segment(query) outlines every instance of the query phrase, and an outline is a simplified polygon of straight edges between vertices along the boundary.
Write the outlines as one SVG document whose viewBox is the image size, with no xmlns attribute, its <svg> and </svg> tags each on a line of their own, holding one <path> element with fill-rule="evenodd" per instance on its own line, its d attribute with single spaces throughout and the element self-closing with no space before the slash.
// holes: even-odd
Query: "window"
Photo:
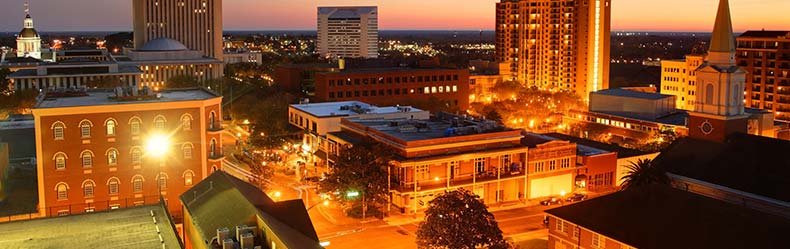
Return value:
<svg viewBox="0 0 790 249">
<path fill-rule="evenodd" d="M 164 129 L 166 124 L 166 120 L 165 120 L 164 116 L 160 115 L 154 118 L 154 128 L 160 130 Z"/>
<path fill-rule="evenodd" d="M 535 163 L 535 172 L 543 172 L 544 170 L 544 162 L 537 162 L 539 163 Z"/>
<path fill-rule="evenodd" d="M 714 85 L 709 83 L 709 84 L 706 85 L 706 89 L 705 91 L 706 95 L 705 104 L 710 105 L 712 105 L 714 101 Z"/>
<path fill-rule="evenodd" d="M 217 153 L 216 152 L 216 140 L 214 139 L 212 139 L 210 143 L 210 155 L 211 157 L 215 157 Z"/>
<path fill-rule="evenodd" d="M 105 124 L 106 128 L 106 135 L 109 136 L 115 136 L 116 132 L 116 121 L 112 119 L 108 119 Z"/>
<path fill-rule="evenodd" d="M 211 111 L 209 117 L 209 129 L 215 129 L 215 122 L 216 116 L 215 112 Z"/>
<path fill-rule="evenodd" d="M 92 161 L 93 153 L 90 151 L 86 151 L 83 151 L 81 155 L 82 160 L 82 164 L 84 168 L 88 168 L 92 167 Z"/>
<path fill-rule="evenodd" d="M 67 189 L 68 191 L 68 186 L 64 183 L 60 183 L 56 186 L 57 198 L 59 200 L 65 200 L 68 198 Z"/>
<path fill-rule="evenodd" d="M 426 180 L 430 178 L 430 165 L 421 165 L 416 167 L 416 179 L 419 180 Z"/>
<path fill-rule="evenodd" d="M 568 168 L 570 167 L 570 163 L 571 159 L 567 158 L 563 159 L 561 159 L 561 168 L 564 169 Z"/>
<path fill-rule="evenodd" d="M 80 124 L 81 137 L 84 138 L 89 138 L 91 135 L 91 126 L 92 126 L 91 122 L 87 120 L 83 120 Z"/>
<path fill-rule="evenodd" d="M 182 148 L 183 152 L 183 158 L 186 159 L 192 159 L 192 155 L 193 145 L 189 143 L 185 143 Z"/>
<path fill-rule="evenodd" d="M 598 234 L 593 234 L 592 237 L 592 241 L 591 243 L 592 247 L 597 248 L 604 248 L 605 246 L 605 238 Z"/>
<path fill-rule="evenodd" d="M 114 178 L 109 179 L 108 182 L 109 194 L 112 195 L 118 194 L 119 190 L 119 185 L 120 183 L 118 179 L 113 177 Z"/>
<path fill-rule="evenodd" d="M 66 167 L 66 161 L 67 157 L 66 157 L 65 153 L 59 152 L 57 153 L 56 153 L 54 157 L 56 168 L 56 170 L 64 170 Z"/>
<path fill-rule="evenodd" d="M 131 151 L 131 160 L 133 165 L 137 165 L 141 164 L 141 156 L 142 154 L 140 149 L 138 148 L 133 148 Z"/>
<path fill-rule="evenodd" d="M 556 169 L 556 160 L 552 160 L 548 162 L 549 164 L 549 171 L 552 171 Z"/>
<path fill-rule="evenodd" d="M 55 140 L 63 140 L 64 138 L 65 124 L 59 121 L 57 122 L 55 122 L 52 126 L 54 137 Z"/>
<path fill-rule="evenodd" d="M 106 154 L 107 158 L 107 161 L 108 165 L 117 165 L 117 162 L 118 152 L 116 149 L 112 148 L 108 150 Z"/>
<path fill-rule="evenodd" d="M 479 174 L 485 172 L 486 158 L 477 158 L 474 160 L 474 164 L 476 172 L 477 173 Z"/>
<path fill-rule="evenodd" d="M 94 188 L 95 184 L 94 182 L 90 180 L 85 180 L 87 181 L 83 182 L 83 187 L 82 185 L 84 197 L 93 197 L 94 195 Z"/>
<path fill-rule="evenodd" d="M 458 161 L 452 161 L 449 163 L 450 167 L 451 177 L 449 178 L 453 179 L 459 176 L 461 171 L 460 162 Z"/>
<path fill-rule="evenodd" d="M 143 184 L 143 178 L 140 176 L 136 176 L 132 179 L 133 187 L 133 192 L 142 192 Z"/>
<path fill-rule="evenodd" d="M 188 114 L 184 114 L 181 119 L 182 123 L 181 128 L 182 126 L 182 130 L 186 131 L 190 131 L 192 128 L 192 124 L 191 126 L 192 121 L 192 117 Z"/>
<path fill-rule="evenodd" d="M 142 122 L 139 118 L 135 117 L 134 117 L 130 119 L 130 130 L 132 134 L 132 135 L 136 135 L 140 134 L 140 127 Z"/>
<path fill-rule="evenodd" d="M 185 172 L 183 176 L 184 178 L 184 182 L 185 186 L 191 186 L 193 183 L 193 178 L 194 174 L 193 172 L 188 170 L 188 171 Z"/>
<path fill-rule="evenodd" d="M 167 189 L 167 175 L 166 175 L 162 173 L 158 177 L 158 182 L 160 190 L 164 190 Z"/>
</svg>

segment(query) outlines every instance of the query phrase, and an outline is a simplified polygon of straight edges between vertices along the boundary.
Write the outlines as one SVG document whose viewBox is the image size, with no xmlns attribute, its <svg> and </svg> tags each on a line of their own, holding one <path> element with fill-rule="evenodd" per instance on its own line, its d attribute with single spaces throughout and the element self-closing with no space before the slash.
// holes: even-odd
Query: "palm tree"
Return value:
<svg viewBox="0 0 790 249">
<path fill-rule="evenodd" d="M 654 164 L 651 159 L 640 159 L 635 162 L 632 161 L 630 165 L 627 165 L 628 172 L 620 179 L 623 180 L 622 189 L 630 189 L 651 184 L 669 184 L 670 180 L 663 168 Z"/>
</svg>

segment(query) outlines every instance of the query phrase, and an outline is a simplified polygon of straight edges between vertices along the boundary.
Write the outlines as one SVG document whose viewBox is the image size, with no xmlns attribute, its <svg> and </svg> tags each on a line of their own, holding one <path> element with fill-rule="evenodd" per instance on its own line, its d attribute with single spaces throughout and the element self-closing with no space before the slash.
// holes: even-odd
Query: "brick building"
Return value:
<svg viewBox="0 0 790 249">
<path fill-rule="evenodd" d="M 315 74 L 315 99 L 319 102 L 331 102 L 355 100 L 375 105 L 385 106 L 394 105 L 411 105 L 423 109 L 431 109 L 424 106 L 432 100 L 439 101 L 448 107 L 460 110 L 467 110 L 469 106 L 469 69 L 415 68 L 367 68 L 365 69 L 348 69 L 337 72 L 320 72 Z"/>
<path fill-rule="evenodd" d="M 776 113 L 777 119 L 790 120 L 790 31 L 748 31 L 737 37 L 737 60 L 740 67 L 747 71 L 745 88 L 746 94 L 746 107 L 765 109 Z"/>
<path fill-rule="evenodd" d="M 212 171 L 220 169 L 223 156 L 221 148 L 221 97 L 204 89 L 182 89 L 149 94 L 128 89 L 118 89 L 114 92 L 104 91 L 84 92 L 75 97 L 59 97 L 47 93 L 34 108 L 37 167 L 39 196 L 39 213 L 44 216 L 73 214 L 148 204 L 159 202 L 158 188 L 168 204 L 172 213 L 178 218 L 181 209 L 177 201 L 178 196 L 192 185 L 203 179 Z M 166 152 L 162 158 L 155 158 L 147 149 L 147 144 L 155 136 L 168 137 L 170 147 L 165 147 Z"/>
</svg>

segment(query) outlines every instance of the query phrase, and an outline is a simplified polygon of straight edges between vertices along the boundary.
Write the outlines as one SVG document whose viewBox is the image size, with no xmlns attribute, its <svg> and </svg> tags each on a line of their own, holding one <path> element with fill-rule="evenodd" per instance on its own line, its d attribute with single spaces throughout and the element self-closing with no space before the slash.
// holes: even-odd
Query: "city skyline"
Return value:
<svg viewBox="0 0 790 249">
<path fill-rule="evenodd" d="M 316 29 L 315 14 L 316 6 L 375 5 L 380 7 L 380 25 L 382 30 L 493 30 L 495 14 L 494 9 L 496 0 L 462 0 L 467 4 L 458 4 L 457 0 L 438 0 L 429 2 L 414 0 L 389 1 L 349 0 L 296 0 L 290 1 L 276 0 L 261 2 L 250 0 L 235 0 L 224 5 L 223 13 L 234 13 L 225 17 L 225 30 L 312 30 Z M 31 13 L 36 22 L 38 29 L 45 32 L 60 31 L 132 31 L 131 0 L 74 0 L 66 2 L 47 0 L 31 1 Z M 689 2 L 678 0 L 669 0 L 660 2 L 636 1 L 618 1 L 613 3 L 612 24 L 612 31 L 670 31 L 707 32 L 711 27 L 710 21 L 715 13 L 706 10 L 715 5 L 717 0 L 705 0 Z M 732 0 L 734 27 L 736 32 L 764 29 L 768 30 L 787 29 L 781 24 L 790 23 L 790 16 L 784 15 L 780 11 L 790 7 L 790 2 L 779 0 L 764 0 L 758 1 Z M 13 6 L 0 11 L 0 32 L 17 32 L 20 27 L 24 12 L 23 1 L 6 0 L 5 6 Z M 455 8 L 452 13 L 433 13 L 432 11 L 452 3 Z M 57 13 L 71 13 L 70 17 L 65 18 Z M 94 6 L 87 9 L 83 6 Z M 671 6 L 683 6 L 679 8 Z"/>
</svg>

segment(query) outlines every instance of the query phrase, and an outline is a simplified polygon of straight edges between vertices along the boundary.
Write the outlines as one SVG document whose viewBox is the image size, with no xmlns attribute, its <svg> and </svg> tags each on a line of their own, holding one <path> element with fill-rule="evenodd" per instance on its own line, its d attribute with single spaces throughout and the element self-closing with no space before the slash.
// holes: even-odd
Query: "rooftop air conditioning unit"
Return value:
<svg viewBox="0 0 790 249">
<path fill-rule="evenodd" d="M 232 238 L 230 236 L 230 231 L 227 227 L 223 227 L 216 230 L 217 234 L 217 240 L 221 242 L 222 242 L 226 239 Z"/>
<path fill-rule="evenodd" d="M 241 248 L 242 249 L 254 249 L 254 235 L 251 233 L 246 233 L 241 235 L 239 240 Z"/>
<path fill-rule="evenodd" d="M 236 226 L 236 239 L 239 241 L 241 241 L 241 235 L 249 233 L 253 234 L 254 237 L 255 233 L 255 227 L 248 226 L 244 225 L 238 225 L 240 226 Z"/>
<path fill-rule="evenodd" d="M 230 238 L 228 238 L 222 241 L 222 249 L 236 249 L 236 244 L 234 240 Z"/>
</svg>

